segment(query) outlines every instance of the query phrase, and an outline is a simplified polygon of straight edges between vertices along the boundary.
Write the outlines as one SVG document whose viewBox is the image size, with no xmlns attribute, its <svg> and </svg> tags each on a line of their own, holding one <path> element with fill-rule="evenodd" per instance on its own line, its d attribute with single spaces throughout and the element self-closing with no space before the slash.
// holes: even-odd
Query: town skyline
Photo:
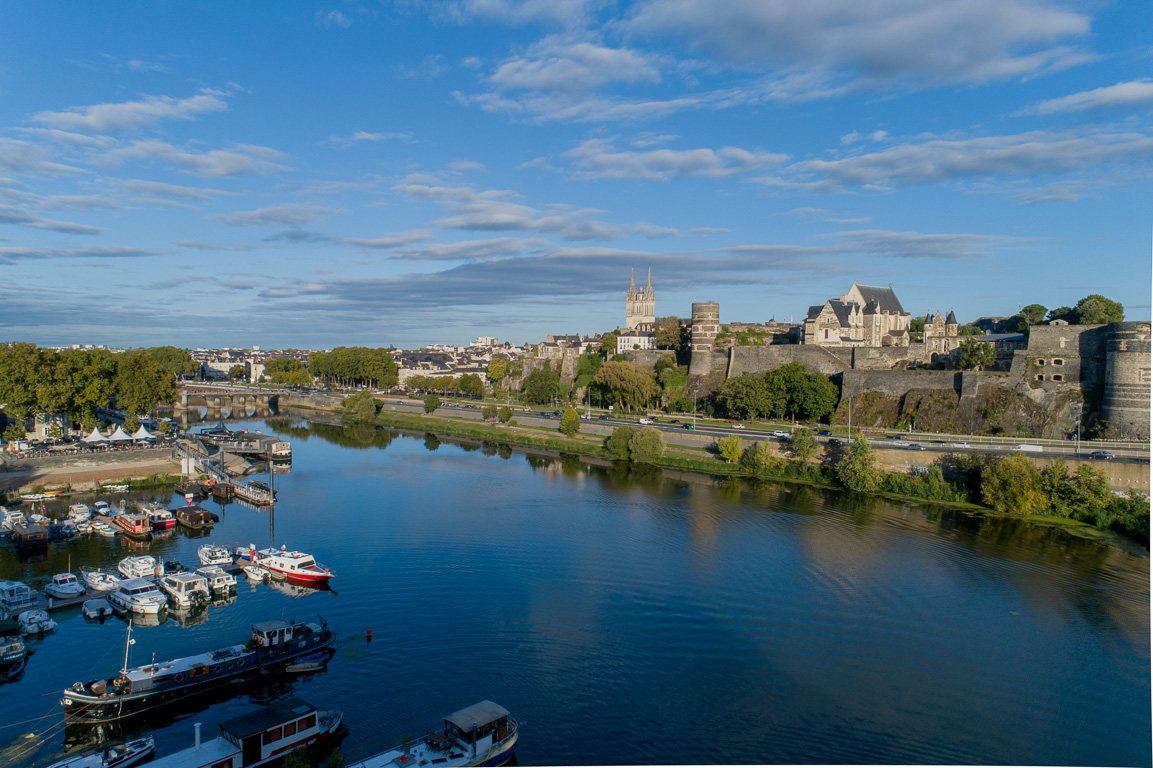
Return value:
<svg viewBox="0 0 1153 768">
<path fill-rule="evenodd" d="M 1040 303 L 1052 309 L 1098 292 L 1124 305 L 1127 320 L 1149 319 L 1152 276 L 1149 223 L 1152 81 L 1147 76 L 1149 6 L 973 0 L 948 5 L 918 0 L 899 13 L 879 6 L 715 7 L 698 0 L 652 0 L 633 4 L 497 2 L 243 6 L 204 13 L 190 5 L 153 9 L 5 7 L 0 22 L 18 32 L 0 56 L 0 340 L 53 345 L 328 348 L 340 345 L 419 347 L 492 336 L 519 344 L 557 333 L 594 334 L 620 326 L 629 271 L 653 272 L 657 316 L 689 317 L 693 302 L 717 301 L 725 321 L 801 323 L 808 309 L 851 284 L 892 285 L 910 314 L 953 310 L 962 323 Z"/>
</svg>

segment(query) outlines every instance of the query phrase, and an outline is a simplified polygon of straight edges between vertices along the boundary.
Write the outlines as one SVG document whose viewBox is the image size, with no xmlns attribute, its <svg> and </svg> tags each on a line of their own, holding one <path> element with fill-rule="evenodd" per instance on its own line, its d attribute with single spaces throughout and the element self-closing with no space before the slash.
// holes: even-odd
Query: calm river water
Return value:
<svg viewBox="0 0 1153 768">
<path fill-rule="evenodd" d="M 342 745 L 346 760 L 362 757 L 439 727 L 442 716 L 487 697 L 507 707 L 521 723 L 520 764 L 840 763 L 1151 765 L 1149 558 L 1139 551 L 1017 521 L 972 518 L 936 508 L 857 498 L 805 487 L 688 481 L 653 472 L 590 467 L 578 460 L 542 459 L 493 445 L 464 447 L 429 438 L 277 421 L 271 423 L 294 441 L 293 471 L 277 478 L 280 503 L 273 514 L 228 504 L 211 536 L 196 540 L 178 532 L 152 542 L 152 554 L 194 565 L 200 543 L 282 545 L 311 552 L 338 574 L 331 592 L 297 592 L 242 581 L 234 603 L 211 607 L 197 619 L 138 628 L 132 664 L 189 654 L 244 641 L 254 620 L 322 615 L 346 642 L 325 672 L 126 726 L 124 734 L 156 733 L 159 755 L 190 745 L 193 721 L 215 736 L 216 723 L 293 692 L 321 708 L 342 707 L 351 732 Z M 63 728 L 60 691 L 72 682 L 113 675 L 122 662 L 125 630 L 119 619 L 96 626 L 71 609 L 56 614 L 60 630 L 39 643 L 23 677 L 0 686 L 0 765 L 47 765 L 88 732 Z M 51 548 L 46 559 L 21 564 L 11 547 L 0 548 L 0 577 L 40 584 L 66 567 L 112 567 L 132 549 L 125 540 L 94 538 Z"/>
</svg>

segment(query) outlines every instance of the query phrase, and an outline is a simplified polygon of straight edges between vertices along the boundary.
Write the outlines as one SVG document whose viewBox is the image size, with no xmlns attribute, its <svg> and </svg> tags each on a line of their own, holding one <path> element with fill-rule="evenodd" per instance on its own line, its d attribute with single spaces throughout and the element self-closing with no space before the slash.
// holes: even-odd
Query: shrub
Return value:
<svg viewBox="0 0 1153 768">
<path fill-rule="evenodd" d="M 494 405 L 487 405 L 482 407 L 482 418 L 487 421 L 492 421 L 496 419 L 498 415 L 498 408 Z"/>
<path fill-rule="evenodd" d="M 728 463 L 735 463 L 740 460 L 742 453 L 742 442 L 739 436 L 734 435 L 730 435 L 720 439 L 717 444 L 718 451 L 723 459 Z"/>
<path fill-rule="evenodd" d="M 632 438 L 638 430 L 636 428 L 628 425 L 624 425 L 615 428 L 610 436 L 605 440 L 605 447 L 613 458 L 619 460 L 626 461 L 630 459 L 629 445 Z"/>
<path fill-rule="evenodd" d="M 498 420 L 504 423 L 509 423 L 512 416 L 511 408 L 507 406 L 503 406 L 499 408 L 498 415 Z"/>
<path fill-rule="evenodd" d="M 629 457 L 632 462 L 646 463 L 655 461 L 663 455 L 665 448 L 664 438 L 661 431 L 653 427 L 645 427 L 634 434 L 629 441 Z"/>
<path fill-rule="evenodd" d="M 440 406 L 440 399 L 435 395 L 427 395 L 424 399 L 424 413 L 432 413 Z"/>
<path fill-rule="evenodd" d="M 563 412 L 559 428 L 559 431 L 571 437 L 579 432 L 580 428 L 580 416 L 574 408 L 570 407 Z"/>
<path fill-rule="evenodd" d="M 873 491 L 880 487 L 884 479 L 884 474 L 876 465 L 876 454 L 863 435 L 857 434 L 854 438 L 853 443 L 846 455 L 836 464 L 835 473 L 839 483 L 851 491 Z"/>
<path fill-rule="evenodd" d="M 1000 512 L 1016 512 L 1029 515 L 1049 508 L 1049 501 L 1043 490 L 1040 473 L 1031 461 L 1020 452 L 995 461 L 985 468 L 982 474 L 981 485 L 981 495 L 985 504 Z"/>
<path fill-rule="evenodd" d="M 812 431 L 806 428 L 796 428 L 790 439 L 790 450 L 796 458 L 802 461 L 807 461 L 815 455 L 817 450 L 817 443 Z"/>
</svg>

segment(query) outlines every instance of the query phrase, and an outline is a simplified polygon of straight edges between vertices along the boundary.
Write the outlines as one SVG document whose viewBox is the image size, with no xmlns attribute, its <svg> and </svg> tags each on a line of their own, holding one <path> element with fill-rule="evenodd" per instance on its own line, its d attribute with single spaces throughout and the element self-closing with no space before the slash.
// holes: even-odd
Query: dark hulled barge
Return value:
<svg viewBox="0 0 1153 768">
<path fill-rule="evenodd" d="M 321 618 L 319 623 L 293 623 L 277 620 L 254 623 L 252 636 L 247 644 L 230 646 L 206 653 L 129 669 L 127 663 L 131 637 L 131 624 L 126 642 L 124 666 L 116 677 L 75 684 L 64 691 L 61 702 L 70 721 L 81 723 L 99 723 L 113 721 L 212 690 L 234 681 L 281 671 L 294 660 L 332 646 L 336 637 Z"/>
</svg>

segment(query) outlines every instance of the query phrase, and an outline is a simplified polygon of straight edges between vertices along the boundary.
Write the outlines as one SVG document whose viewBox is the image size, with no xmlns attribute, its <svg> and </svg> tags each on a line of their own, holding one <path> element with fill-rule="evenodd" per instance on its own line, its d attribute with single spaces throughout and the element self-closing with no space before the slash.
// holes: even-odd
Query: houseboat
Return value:
<svg viewBox="0 0 1153 768">
<path fill-rule="evenodd" d="M 207 528 L 211 528 L 216 520 L 216 516 L 211 512 L 196 505 L 189 505 L 170 510 L 179 524 L 195 530 Z"/>
<path fill-rule="evenodd" d="M 27 609 L 37 607 L 42 601 L 41 595 L 22 582 L 14 581 L 2 581 L 0 585 L 0 610 L 11 616 Z"/>
<path fill-rule="evenodd" d="M 100 747 L 53 764 L 48 768 L 127 768 L 146 762 L 151 759 L 155 752 L 154 738 L 150 736 L 120 744 Z"/>
<path fill-rule="evenodd" d="M 83 583 L 72 573 L 63 573 L 54 575 L 51 582 L 44 588 L 44 592 L 51 597 L 58 599 L 66 599 L 78 597 L 86 593 L 86 589 Z"/>
<path fill-rule="evenodd" d="M 16 525 L 22 525 L 26 523 L 26 518 L 23 512 L 18 510 L 10 510 L 6 508 L 0 508 L 0 530 L 7 531 L 11 531 Z"/>
<path fill-rule="evenodd" d="M 297 551 L 288 551 L 283 547 L 279 550 L 274 549 L 256 550 L 254 545 L 250 545 L 249 558 L 254 564 L 264 566 L 274 576 L 279 575 L 301 581 L 312 583 L 325 583 L 336 575 L 327 568 L 316 562 L 312 555 Z"/>
<path fill-rule="evenodd" d="M 513 761 L 518 734 L 518 725 L 509 712 L 499 705 L 486 700 L 444 717 L 445 728 L 414 742 L 391 749 L 352 765 L 347 768 L 412 768 L 433 763 L 438 768 L 456 768 L 460 766 L 501 766 Z"/>
<path fill-rule="evenodd" d="M 201 743 L 198 723 L 195 727 L 195 742 L 193 746 L 150 764 L 151 768 L 251 768 L 279 763 L 290 753 L 300 748 L 313 752 L 324 746 L 331 747 L 345 729 L 341 710 L 319 710 L 298 698 L 290 698 L 245 715 L 238 716 L 220 724 L 221 737 Z"/>
<path fill-rule="evenodd" d="M 159 586 L 178 607 L 186 608 L 200 605 L 207 602 L 210 598 L 208 582 L 205 576 L 199 574 L 185 573 L 177 573 L 164 576 L 159 582 Z"/>
<path fill-rule="evenodd" d="M 78 503 L 69 506 L 67 518 L 77 523 L 88 521 L 92 514 L 90 509 L 86 504 Z"/>
<path fill-rule="evenodd" d="M 213 565 L 232 565 L 234 561 L 233 556 L 227 548 L 218 545 L 206 544 L 198 548 L 197 553 L 201 564 L 206 566 Z"/>
<path fill-rule="evenodd" d="M 17 635 L 0 637 L 0 676 L 14 674 L 17 667 L 22 668 L 26 655 L 26 646 L 22 637 Z"/>
<path fill-rule="evenodd" d="M 112 524 L 118 527 L 126 535 L 136 538 L 143 538 L 150 537 L 152 533 L 152 521 L 146 514 L 138 513 L 127 513 L 116 515 L 112 520 Z"/>
<path fill-rule="evenodd" d="M 153 531 L 163 531 L 170 530 L 176 527 L 177 523 L 176 519 L 170 511 L 157 507 L 149 507 L 144 512 L 151 521 Z"/>
<path fill-rule="evenodd" d="M 209 589 L 213 596 L 226 596 L 236 585 L 236 578 L 232 574 L 225 572 L 219 565 L 207 565 L 196 569 L 196 573 L 204 577 L 207 581 Z"/>
<path fill-rule="evenodd" d="M 49 540 L 49 531 L 45 526 L 38 524 L 28 524 L 26 525 L 15 525 L 11 531 L 11 540 L 16 547 L 26 549 L 46 546 Z"/>
<path fill-rule="evenodd" d="M 336 637 L 321 618 L 320 623 L 292 623 L 274 620 L 254 624 L 248 644 L 231 646 L 201 654 L 132 668 L 128 668 L 128 652 L 131 645 L 131 622 L 125 648 L 125 664 L 115 677 L 75 684 L 64 691 L 61 702 L 69 719 L 74 722 L 96 723 L 113 721 L 221 687 L 228 686 L 230 682 L 281 671 L 296 659 L 332 645 Z"/>
<path fill-rule="evenodd" d="M 155 583 L 149 580 L 136 578 L 131 578 L 120 581 L 116 588 L 108 593 L 108 599 L 114 609 L 129 613 L 137 613 L 155 615 L 160 613 L 165 607 L 167 603 L 165 596 L 159 590 Z"/>
</svg>

